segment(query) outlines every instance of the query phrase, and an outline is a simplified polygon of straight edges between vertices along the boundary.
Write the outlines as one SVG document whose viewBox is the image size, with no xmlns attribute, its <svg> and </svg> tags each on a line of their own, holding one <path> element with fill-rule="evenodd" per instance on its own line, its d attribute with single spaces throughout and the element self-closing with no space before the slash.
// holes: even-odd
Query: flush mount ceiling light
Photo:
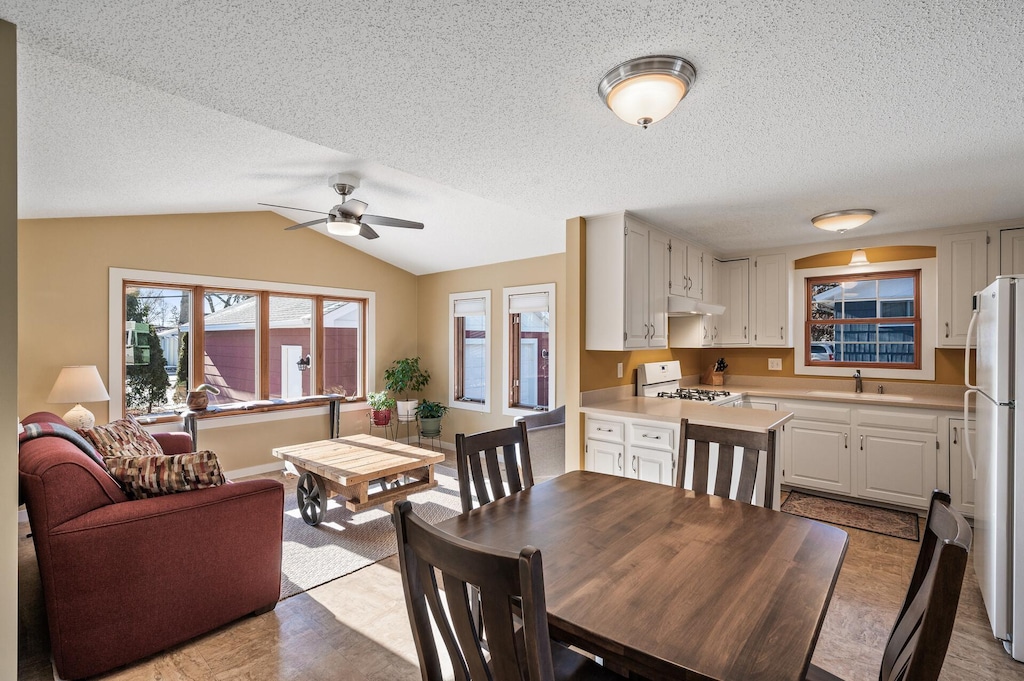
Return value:
<svg viewBox="0 0 1024 681">
<path fill-rule="evenodd" d="M 645 128 L 666 117 L 688 93 L 696 78 L 696 68 L 688 61 L 679 57 L 661 55 L 641 57 L 622 63 L 610 70 L 599 83 L 598 94 L 607 105 L 622 121 Z"/>
<path fill-rule="evenodd" d="M 866 223 L 875 215 L 876 211 L 869 209 L 852 209 L 826 213 L 812 218 L 812 224 L 819 229 L 841 233 L 860 226 Z"/>
<path fill-rule="evenodd" d="M 862 249 L 857 249 L 853 251 L 851 259 L 849 263 L 850 266 L 865 265 L 870 264 L 865 251 Z"/>
</svg>

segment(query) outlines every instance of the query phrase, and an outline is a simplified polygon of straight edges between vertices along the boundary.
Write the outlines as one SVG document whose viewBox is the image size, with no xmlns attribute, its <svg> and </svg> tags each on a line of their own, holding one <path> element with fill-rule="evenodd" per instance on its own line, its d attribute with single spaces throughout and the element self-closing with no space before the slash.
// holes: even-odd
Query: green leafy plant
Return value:
<svg viewBox="0 0 1024 681">
<path fill-rule="evenodd" d="M 408 401 L 410 392 L 420 392 L 430 382 L 430 373 L 419 365 L 420 357 L 406 358 L 393 361 L 392 365 L 384 371 L 385 388 L 395 394 L 401 395 Z"/>
<path fill-rule="evenodd" d="M 368 403 L 371 409 L 375 411 L 382 411 L 389 410 L 395 407 L 395 401 L 393 398 L 389 397 L 386 391 L 382 391 L 378 392 L 372 392 L 368 393 L 367 398 Z"/>
<path fill-rule="evenodd" d="M 422 400 L 416 408 L 416 413 L 421 419 L 426 418 L 442 418 L 450 408 L 440 403 L 428 400 Z"/>
</svg>

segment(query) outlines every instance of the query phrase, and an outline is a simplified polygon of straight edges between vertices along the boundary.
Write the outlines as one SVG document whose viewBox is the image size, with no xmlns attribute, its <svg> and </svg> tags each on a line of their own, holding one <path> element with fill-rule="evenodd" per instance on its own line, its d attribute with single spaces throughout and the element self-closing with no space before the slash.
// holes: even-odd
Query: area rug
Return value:
<svg viewBox="0 0 1024 681">
<path fill-rule="evenodd" d="M 829 523 L 868 531 L 889 536 L 915 541 L 919 541 L 919 524 L 917 514 L 820 497 L 796 491 L 792 491 L 780 507 L 783 512 Z"/>
<path fill-rule="evenodd" d="M 324 521 L 315 527 L 305 524 L 298 510 L 295 492 L 297 477 L 282 475 L 276 478 L 285 483 L 285 516 L 283 533 L 282 580 L 280 599 L 284 599 L 333 580 L 395 554 L 397 550 L 395 532 L 390 515 L 381 506 L 353 513 L 333 499 L 329 502 Z M 409 499 L 416 513 L 433 524 L 454 516 L 462 511 L 455 470 L 435 465 L 436 488 L 410 495 Z"/>
</svg>

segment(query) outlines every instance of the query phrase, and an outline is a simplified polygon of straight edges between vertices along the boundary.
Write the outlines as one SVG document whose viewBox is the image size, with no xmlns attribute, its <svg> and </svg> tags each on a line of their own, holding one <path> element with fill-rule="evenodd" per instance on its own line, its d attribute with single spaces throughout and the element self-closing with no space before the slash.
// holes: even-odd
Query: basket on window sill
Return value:
<svg viewBox="0 0 1024 681">
<path fill-rule="evenodd" d="M 701 383 L 705 385 L 718 386 L 724 386 L 724 372 L 714 371 L 714 365 L 712 365 L 702 374 Z"/>
</svg>

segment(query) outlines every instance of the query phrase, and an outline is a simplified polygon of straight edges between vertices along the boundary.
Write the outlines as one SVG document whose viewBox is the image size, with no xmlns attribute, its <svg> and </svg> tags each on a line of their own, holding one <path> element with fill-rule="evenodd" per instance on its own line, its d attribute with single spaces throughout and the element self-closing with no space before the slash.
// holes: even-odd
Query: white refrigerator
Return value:
<svg viewBox="0 0 1024 681">
<path fill-rule="evenodd" d="M 1022 413 L 1014 408 L 1017 394 L 1024 398 L 1024 276 L 1000 276 L 975 297 L 975 318 L 971 323 L 977 327 L 976 383 L 964 398 L 974 392 L 976 409 L 976 448 L 973 452 L 975 468 L 975 527 L 973 553 L 976 572 L 994 635 L 1016 660 L 1024 661 L 1024 421 Z M 970 352 L 969 339 L 965 364 Z"/>
</svg>

